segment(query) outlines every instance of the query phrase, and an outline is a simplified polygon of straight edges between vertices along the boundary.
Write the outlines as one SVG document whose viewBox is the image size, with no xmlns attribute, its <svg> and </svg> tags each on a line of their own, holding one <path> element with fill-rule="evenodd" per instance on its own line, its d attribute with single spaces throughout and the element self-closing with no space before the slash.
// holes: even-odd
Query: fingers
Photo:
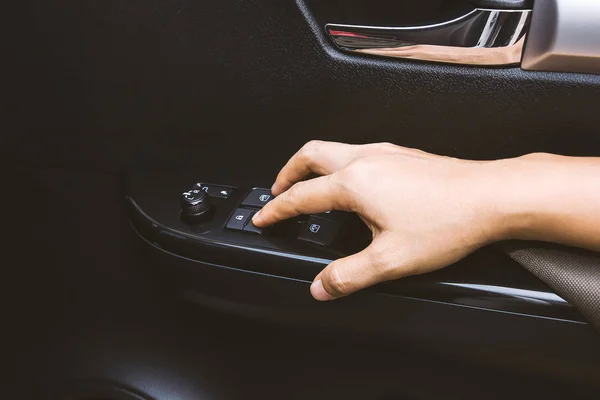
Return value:
<svg viewBox="0 0 600 400">
<path fill-rule="evenodd" d="M 402 148 L 388 143 L 382 143 L 363 145 L 351 145 L 342 143 L 319 141 L 311 141 L 302 147 L 288 162 L 281 170 L 272 188 L 273 195 L 277 196 L 289 189 L 292 185 L 313 173 L 320 175 L 326 175 L 331 174 L 343 168 L 358 158 L 378 154 L 388 154 L 402 151 Z"/>
<path fill-rule="evenodd" d="M 325 268 L 315 279 L 311 287 L 311 294 L 316 300 L 323 301 L 327 301 L 346 296 L 359 290 L 373 285 L 382 281 L 387 280 L 388 276 L 389 265 L 378 258 L 373 244 L 359 253 L 335 261 Z"/>
<path fill-rule="evenodd" d="M 278 175 L 272 189 L 273 194 L 276 196 L 289 189 L 292 185 L 313 173 L 320 175 L 328 175 L 342 168 L 346 165 L 354 158 L 355 148 L 359 146 L 333 142 L 315 141 L 311 141 L 304 145 L 287 163 L 282 169 Z"/>
<path fill-rule="evenodd" d="M 336 183 L 337 176 L 333 175 L 328 175 L 297 183 L 288 190 L 264 206 L 262 210 L 254 215 L 253 222 L 256 226 L 261 227 L 272 225 L 282 220 L 297 216 L 301 214 L 310 214 L 319 213 L 334 209 L 345 209 L 347 201 L 344 197 L 344 192 L 341 186 Z"/>
</svg>

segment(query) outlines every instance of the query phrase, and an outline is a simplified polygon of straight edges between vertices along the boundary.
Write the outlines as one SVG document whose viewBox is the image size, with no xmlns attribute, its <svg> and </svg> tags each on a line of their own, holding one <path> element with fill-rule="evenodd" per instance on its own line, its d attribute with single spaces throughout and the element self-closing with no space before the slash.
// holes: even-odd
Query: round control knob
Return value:
<svg viewBox="0 0 600 400">
<path fill-rule="evenodd" d="M 197 223 L 206 219 L 210 214 L 211 207 L 210 203 L 210 199 L 207 193 L 199 189 L 193 189 L 183 193 L 181 199 L 182 204 L 181 217 L 187 222 Z"/>
</svg>

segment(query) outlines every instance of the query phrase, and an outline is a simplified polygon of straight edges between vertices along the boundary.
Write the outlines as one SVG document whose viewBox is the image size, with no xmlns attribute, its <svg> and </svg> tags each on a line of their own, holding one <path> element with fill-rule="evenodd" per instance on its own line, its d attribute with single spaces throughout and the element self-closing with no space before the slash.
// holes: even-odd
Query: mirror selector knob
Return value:
<svg viewBox="0 0 600 400">
<path fill-rule="evenodd" d="M 211 206 L 210 202 L 210 198 L 207 193 L 199 189 L 192 189 L 182 194 L 181 199 L 182 208 L 181 211 L 181 216 L 184 221 L 194 223 L 198 223 L 207 219 L 210 215 Z"/>
</svg>

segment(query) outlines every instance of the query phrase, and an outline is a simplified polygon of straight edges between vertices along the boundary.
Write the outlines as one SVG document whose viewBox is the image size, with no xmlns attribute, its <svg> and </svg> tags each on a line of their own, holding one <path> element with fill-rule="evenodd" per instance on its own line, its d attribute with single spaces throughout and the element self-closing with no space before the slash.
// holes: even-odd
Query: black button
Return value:
<svg viewBox="0 0 600 400">
<path fill-rule="evenodd" d="M 208 184 L 197 183 L 195 186 L 195 189 L 199 189 L 203 191 L 208 194 L 208 196 L 215 198 L 224 198 L 224 199 L 228 198 L 231 193 L 233 193 L 234 189 L 230 187 Z"/>
<path fill-rule="evenodd" d="M 251 220 L 250 220 L 246 226 L 244 227 L 243 231 L 246 232 L 262 235 L 268 232 L 269 228 L 260 228 L 255 226 Z"/>
<path fill-rule="evenodd" d="M 243 230 L 245 225 L 247 224 L 254 211 L 248 209 L 238 208 L 232 215 L 227 223 L 226 228 L 234 230 Z"/>
<path fill-rule="evenodd" d="M 299 240 L 310 242 L 325 246 L 328 246 L 332 244 L 339 230 L 339 226 L 337 223 L 322 218 L 311 216 L 302 227 L 298 237 Z"/>
<path fill-rule="evenodd" d="M 242 202 L 242 206 L 258 207 L 261 208 L 270 201 L 274 198 L 274 197 L 269 189 L 253 189 L 246 197 Z"/>
</svg>

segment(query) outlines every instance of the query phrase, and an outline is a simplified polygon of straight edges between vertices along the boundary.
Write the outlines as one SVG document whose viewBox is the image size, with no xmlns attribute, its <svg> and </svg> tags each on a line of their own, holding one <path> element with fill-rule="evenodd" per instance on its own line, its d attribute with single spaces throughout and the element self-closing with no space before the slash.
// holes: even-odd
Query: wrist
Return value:
<svg viewBox="0 0 600 400">
<path fill-rule="evenodd" d="M 546 229 L 545 225 L 556 210 L 552 210 L 554 197 L 553 190 L 556 184 L 556 176 L 553 169 L 564 157 L 541 153 L 534 153 L 515 158 L 492 161 L 487 164 L 486 170 L 489 175 L 487 191 L 487 200 L 490 206 L 493 241 L 513 239 L 534 240 L 542 240 Z"/>
<path fill-rule="evenodd" d="M 482 207 L 485 211 L 488 237 L 489 242 L 513 239 L 535 239 L 541 217 L 544 212 L 542 204 L 549 194 L 547 193 L 544 175 L 544 166 L 553 155 L 545 154 L 529 154 L 518 158 L 496 160 L 488 162 L 482 162 L 480 170 L 481 190 Z"/>
</svg>

